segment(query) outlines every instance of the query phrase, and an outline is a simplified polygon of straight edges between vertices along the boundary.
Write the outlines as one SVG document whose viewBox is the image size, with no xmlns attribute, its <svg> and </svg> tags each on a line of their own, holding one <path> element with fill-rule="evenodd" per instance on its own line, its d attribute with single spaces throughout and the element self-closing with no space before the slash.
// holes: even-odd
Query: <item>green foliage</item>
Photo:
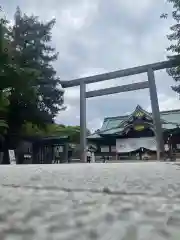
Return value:
<svg viewBox="0 0 180 240">
<path fill-rule="evenodd" d="M 8 128 L 8 124 L 6 119 L 6 115 L 8 110 L 9 103 L 8 96 L 8 91 L 5 89 L 4 88 L 8 83 L 7 79 L 4 79 L 4 71 L 2 70 L 5 70 L 4 65 L 6 62 L 7 64 L 7 51 L 4 51 L 6 40 L 5 36 L 6 30 L 6 25 L 7 21 L 3 18 L 0 18 L 0 74 L 1 78 L 0 85 L 0 142 L 2 139 L 2 134 L 3 136 L 6 132 Z M 0 12 L 2 11 L 0 6 Z"/>
<path fill-rule="evenodd" d="M 168 39 L 171 43 L 167 50 L 170 54 L 168 57 L 169 59 L 178 61 L 179 62 L 179 66 L 175 67 L 172 68 L 167 70 L 168 74 L 173 77 L 173 79 L 177 82 L 179 82 L 180 80 L 180 39 L 180 0 L 167 0 L 167 2 L 171 3 L 173 6 L 172 17 L 175 21 L 176 23 L 170 27 L 170 29 L 171 33 L 168 35 L 167 36 Z M 173 90 L 179 93 L 180 93 L 180 86 L 178 83 L 177 86 L 172 87 Z M 161 16 L 161 18 L 168 18 L 168 14 L 167 13 L 163 13 Z"/>
<path fill-rule="evenodd" d="M 8 125 L 8 135 L 12 134 L 19 135 L 22 131 L 25 125 L 29 124 L 27 128 L 32 129 L 29 125 L 38 126 L 35 130 L 41 133 L 40 129 L 48 124 L 53 123 L 54 118 L 61 108 L 63 101 L 63 92 L 59 89 L 60 80 L 56 76 L 56 72 L 51 64 L 57 59 L 58 55 L 53 47 L 51 47 L 51 31 L 55 23 L 54 19 L 46 23 L 41 22 L 38 17 L 23 15 L 18 7 L 14 19 L 14 26 L 8 28 L 7 21 L 3 18 L 0 19 L 0 73 L 1 77 L 0 86 L 0 95 L 1 99 L 0 104 L 0 114 L 4 117 L 3 121 Z M 2 97 L 5 92 L 8 93 L 6 97 L 2 102 Z M 5 107 L 4 102 L 5 99 L 9 102 Z"/>
<path fill-rule="evenodd" d="M 15 15 L 15 25 L 13 26 L 11 34 L 13 47 L 16 49 L 14 58 L 23 70 L 24 68 L 24 76 L 21 75 L 23 80 L 22 84 L 18 85 L 12 93 L 10 101 L 11 101 L 11 114 L 9 118 L 9 121 L 16 116 L 17 122 L 22 124 L 26 121 L 36 124 L 50 123 L 58 112 L 59 111 L 59 107 L 63 102 L 63 93 L 58 88 L 59 80 L 56 76 L 56 72 L 52 66 L 52 62 L 57 59 L 57 54 L 54 49 L 49 44 L 51 40 L 51 30 L 56 21 L 54 20 L 43 24 L 36 16 L 32 16 L 22 15 L 20 9 L 18 8 Z M 28 80 L 26 76 L 25 75 L 30 74 L 31 78 Z M 15 121 L 11 122 L 14 126 Z"/>
<path fill-rule="evenodd" d="M 67 126 L 60 124 L 47 124 L 45 128 L 41 128 L 31 123 L 27 123 L 23 125 L 22 132 L 25 136 L 39 136 L 43 137 L 50 136 L 60 137 L 65 136 L 69 136 L 70 138 L 70 142 L 75 143 L 79 143 L 80 139 L 80 126 Z M 91 131 L 87 130 L 87 134 L 90 134 L 90 132 Z"/>
<path fill-rule="evenodd" d="M 8 124 L 6 120 L 6 116 L 8 109 L 9 103 L 8 96 L 6 92 L 0 91 L 0 134 L 4 134 L 6 133 L 8 128 Z"/>
</svg>

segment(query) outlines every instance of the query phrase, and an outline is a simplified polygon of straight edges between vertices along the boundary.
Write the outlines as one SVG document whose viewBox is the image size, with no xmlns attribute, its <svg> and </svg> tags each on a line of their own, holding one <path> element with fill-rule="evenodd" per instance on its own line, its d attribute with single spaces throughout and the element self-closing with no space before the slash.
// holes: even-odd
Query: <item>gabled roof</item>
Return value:
<svg viewBox="0 0 180 240">
<path fill-rule="evenodd" d="M 134 115 L 139 112 L 141 112 L 148 116 L 148 117 L 152 117 L 151 114 L 146 111 L 139 105 L 137 105 L 136 109 L 129 115 L 120 116 L 114 117 L 109 117 L 105 118 L 102 126 L 100 130 L 100 132 L 103 131 L 105 131 L 112 128 L 116 128 L 120 126 L 121 124 L 129 119 Z"/>
<path fill-rule="evenodd" d="M 152 113 L 150 113 L 145 110 L 139 105 L 138 104 L 136 108 L 131 114 L 127 115 L 114 117 L 109 117 L 105 118 L 102 127 L 98 131 L 88 137 L 88 139 L 99 138 L 101 138 L 100 134 L 115 134 L 122 131 L 127 122 L 127 121 L 131 120 L 132 117 L 142 113 L 143 114 L 150 120 L 152 119 Z M 180 109 L 176 109 L 178 110 L 164 111 L 163 111 L 159 114 L 161 114 L 162 127 L 165 129 L 173 129 L 177 127 L 177 125 L 180 125 Z"/>
<path fill-rule="evenodd" d="M 152 115 L 146 111 L 139 105 L 138 104 L 136 108 L 129 116 L 128 114 L 127 118 L 122 121 L 119 125 L 119 127 L 123 128 L 127 123 L 129 121 L 131 121 L 134 116 L 138 117 L 136 116 L 142 117 L 140 116 L 145 115 L 148 120 L 152 120 Z"/>
</svg>

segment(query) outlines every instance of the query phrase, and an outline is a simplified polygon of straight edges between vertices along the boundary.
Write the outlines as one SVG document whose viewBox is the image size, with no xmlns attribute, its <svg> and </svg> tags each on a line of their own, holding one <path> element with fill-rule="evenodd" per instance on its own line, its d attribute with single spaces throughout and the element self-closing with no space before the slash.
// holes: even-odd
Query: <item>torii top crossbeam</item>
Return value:
<svg viewBox="0 0 180 240">
<path fill-rule="evenodd" d="M 144 73 L 145 73 L 149 70 L 147 69 L 151 69 L 154 71 L 163 69 L 167 68 L 171 68 L 177 66 L 177 60 L 170 60 L 168 61 L 156 62 L 156 63 L 144 65 L 136 67 L 125 69 L 115 71 L 101 74 L 96 75 L 92 76 L 75 79 L 73 80 L 61 81 L 61 84 L 63 88 L 67 88 L 72 87 L 79 86 L 81 82 L 84 82 L 86 84 L 88 84 L 102 81 L 109 80 L 122 77 L 139 74 Z"/>
</svg>

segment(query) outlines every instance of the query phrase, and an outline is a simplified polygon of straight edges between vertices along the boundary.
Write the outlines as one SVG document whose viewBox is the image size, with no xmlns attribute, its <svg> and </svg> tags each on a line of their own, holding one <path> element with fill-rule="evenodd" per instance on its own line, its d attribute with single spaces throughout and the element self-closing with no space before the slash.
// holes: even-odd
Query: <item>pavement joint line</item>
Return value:
<svg viewBox="0 0 180 240">
<path fill-rule="evenodd" d="M 28 185 L 24 186 L 13 184 L 1 184 L 0 186 L 6 188 L 14 188 L 27 189 L 36 190 L 40 190 L 45 191 L 43 190 L 50 191 L 58 191 L 62 192 L 83 193 L 102 194 L 107 195 L 128 196 L 132 196 L 149 197 L 149 196 L 159 198 L 164 198 L 164 196 L 162 195 L 156 194 L 152 194 L 150 195 L 144 192 L 136 192 L 118 191 L 114 191 L 107 187 L 102 188 L 101 190 L 99 189 L 84 189 L 80 188 L 78 189 L 62 188 L 50 186 L 42 187 L 34 186 L 30 186 Z M 171 197 L 169 195 L 169 199 L 173 199 L 176 198 L 175 196 Z M 179 200 L 179 195 L 177 197 Z"/>
</svg>

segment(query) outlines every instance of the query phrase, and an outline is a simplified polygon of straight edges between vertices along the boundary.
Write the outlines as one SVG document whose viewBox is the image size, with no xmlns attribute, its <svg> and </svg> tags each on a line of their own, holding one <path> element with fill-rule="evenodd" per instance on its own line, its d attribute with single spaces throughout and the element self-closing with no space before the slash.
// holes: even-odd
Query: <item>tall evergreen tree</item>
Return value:
<svg viewBox="0 0 180 240">
<path fill-rule="evenodd" d="M 14 141 L 14 136 L 18 137 L 22 130 L 23 126 L 28 122 L 40 126 L 46 125 L 46 123 L 52 123 L 55 116 L 61 108 L 63 101 L 63 93 L 59 86 L 60 80 L 56 76 L 56 72 L 51 64 L 56 60 L 58 55 L 51 46 L 51 30 L 55 23 L 55 20 L 45 23 L 41 22 L 36 16 L 31 16 L 23 15 L 18 7 L 15 16 L 15 22 L 13 27 L 9 27 L 5 18 L 0 17 L 0 74 L 1 78 L 0 85 L 0 143 L 2 143 L 1 136 L 5 136 L 5 144 L 3 144 L 3 150 L 6 154 L 4 163 L 8 163 L 7 150 L 10 146 L 12 142 L 16 143 L 19 141 Z M 5 130 L 7 130 L 7 134 L 4 134 Z"/>
<path fill-rule="evenodd" d="M 6 116 L 8 108 L 8 104 L 9 106 L 7 87 L 8 87 L 10 82 L 9 82 L 7 77 L 6 79 L 6 71 L 8 67 L 8 57 L 7 44 L 6 46 L 7 40 L 5 36 L 6 36 L 7 28 L 6 26 L 7 22 L 4 17 L 1 16 L 0 19 L 0 74 L 1 78 L 0 85 L 0 149 L 2 146 L 2 142 L 4 138 L 4 135 L 8 127 Z M 2 13 L 2 10 L 0 6 L 0 13 Z"/>
<path fill-rule="evenodd" d="M 173 86 L 172 88 L 175 92 L 180 93 L 180 83 L 179 85 L 180 77 L 180 0 L 167 0 L 167 2 L 171 3 L 173 6 L 172 17 L 175 21 L 176 23 L 170 27 L 170 29 L 171 33 L 167 35 L 168 40 L 172 43 L 170 45 L 167 49 L 168 53 L 169 51 L 168 59 L 173 60 L 177 60 L 178 63 L 179 61 L 179 66 L 175 67 L 172 68 L 167 70 L 168 74 L 173 77 L 173 79 L 177 82 L 176 86 Z M 163 13 L 161 16 L 161 18 L 168 18 L 168 14 L 167 13 Z"/>
<path fill-rule="evenodd" d="M 19 83 L 15 87 L 11 89 L 9 112 L 8 118 L 9 130 L 12 133 L 16 134 L 25 122 L 30 122 L 41 125 L 47 123 L 53 122 L 53 119 L 60 109 L 63 102 L 63 93 L 58 86 L 60 82 L 59 78 L 56 77 L 56 72 L 51 64 L 56 60 L 58 55 L 55 51 L 55 49 L 51 47 L 51 30 L 55 23 L 55 20 L 45 23 L 41 22 L 38 17 L 32 15 L 32 16 L 23 15 L 18 7 L 15 16 L 15 23 L 10 32 L 13 59 L 18 66 L 20 70 L 23 70 L 19 76 Z"/>
</svg>

